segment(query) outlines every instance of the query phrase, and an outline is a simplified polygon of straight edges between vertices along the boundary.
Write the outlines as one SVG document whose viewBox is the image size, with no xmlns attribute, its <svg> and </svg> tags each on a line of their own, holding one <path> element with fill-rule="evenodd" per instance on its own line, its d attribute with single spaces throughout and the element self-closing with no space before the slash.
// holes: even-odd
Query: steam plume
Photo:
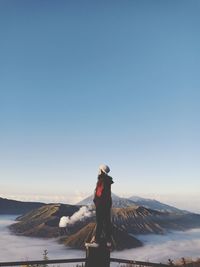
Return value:
<svg viewBox="0 0 200 267">
<path fill-rule="evenodd" d="M 59 224 L 59 227 L 62 228 L 66 227 L 69 220 L 69 216 L 65 216 L 61 217 Z"/>
<path fill-rule="evenodd" d="M 59 227 L 67 227 L 67 225 L 72 225 L 78 221 L 83 221 L 87 218 L 91 217 L 94 213 L 94 211 L 89 207 L 84 206 L 82 207 L 70 217 L 69 216 L 65 216 L 61 217 L 59 224 Z"/>
</svg>

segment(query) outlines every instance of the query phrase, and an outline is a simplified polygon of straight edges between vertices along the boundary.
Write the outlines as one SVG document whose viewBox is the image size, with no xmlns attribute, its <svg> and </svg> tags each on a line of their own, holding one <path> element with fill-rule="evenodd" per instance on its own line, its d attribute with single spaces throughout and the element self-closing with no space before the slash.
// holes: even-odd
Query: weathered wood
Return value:
<svg viewBox="0 0 200 267">
<path fill-rule="evenodd" d="M 28 265 L 26 266 L 33 265 L 38 265 L 43 264 L 41 265 L 50 264 L 54 264 L 71 263 L 86 262 L 86 264 L 91 264 L 85 266 L 90 267 L 105 267 L 109 266 L 109 263 L 110 262 L 114 262 L 122 263 L 131 264 L 134 266 L 141 266 L 148 267 L 146 266 L 153 267 L 170 267 L 170 265 L 159 263 L 147 262 L 131 260 L 126 259 L 110 258 L 110 254 L 109 250 L 106 251 L 106 255 L 104 253 L 104 256 L 106 256 L 106 259 L 104 258 L 102 263 L 102 259 L 96 258 L 96 256 L 100 257 L 101 253 L 101 251 L 98 255 L 98 252 L 99 248 L 91 248 L 86 251 L 89 257 L 87 258 L 83 258 L 65 259 L 45 260 L 22 261 L 10 262 L 0 262 L 0 267 L 7 266 L 23 266 Z M 191 263 L 194 265 L 192 266 L 197 266 L 196 263 Z M 94 261 L 96 265 L 91 265 L 93 264 Z M 106 260 L 108 260 L 109 258 L 109 262 L 107 262 Z"/>
<path fill-rule="evenodd" d="M 98 248 L 88 247 L 86 250 L 86 267 L 109 267 L 110 265 L 110 252 L 108 248 L 104 245 L 100 245 Z"/>
<path fill-rule="evenodd" d="M 37 260 L 27 261 L 5 262 L 0 262 L 0 266 L 23 266 L 28 265 L 26 266 L 33 265 L 38 265 L 42 264 L 43 265 L 48 264 L 71 263 L 85 262 L 87 260 L 84 258 L 76 258 L 72 259 L 63 259 L 47 260 Z"/>
<path fill-rule="evenodd" d="M 130 260 L 126 259 L 110 258 L 110 262 L 115 262 L 122 263 L 131 264 L 137 266 L 143 266 L 148 267 L 146 266 L 153 267 L 169 267 L 169 265 L 161 263 L 146 262 L 140 261 Z"/>
</svg>

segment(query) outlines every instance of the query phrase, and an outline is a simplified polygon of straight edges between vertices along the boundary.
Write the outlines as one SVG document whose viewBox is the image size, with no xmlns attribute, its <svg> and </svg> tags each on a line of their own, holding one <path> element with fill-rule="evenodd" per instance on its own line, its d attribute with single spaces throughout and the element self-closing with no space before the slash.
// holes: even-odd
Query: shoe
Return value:
<svg viewBox="0 0 200 267">
<path fill-rule="evenodd" d="M 110 248 L 112 244 L 110 243 L 112 242 L 108 242 L 106 243 L 107 247 L 109 247 Z"/>
<path fill-rule="evenodd" d="M 96 240 L 95 236 L 93 236 L 90 242 L 91 243 L 95 242 Z"/>
<path fill-rule="evenodd" d="M 95 242 L 90 242 L 92 243 L 85 243 L 86 248 L 87 247 L 91 247 L 98 248 L 99 246 L 99 244 Z"/>
</svg>

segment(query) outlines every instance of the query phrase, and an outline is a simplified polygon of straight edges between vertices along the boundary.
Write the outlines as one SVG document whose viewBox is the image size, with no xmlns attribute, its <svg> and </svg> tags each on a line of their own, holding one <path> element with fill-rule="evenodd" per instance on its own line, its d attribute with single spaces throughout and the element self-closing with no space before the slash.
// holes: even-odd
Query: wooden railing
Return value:
<svg viewBox="0 0 200 267">
<path fill-rule="evenodd" d="M 37 260 L 27 261 L 5 262 L 0 262 L 0 266 L 26 266 L 37 265 L 35 266 L 43 265 L 54 264 L 71 263 L 75 263 L 86 262 L 86 258 L 74 258 L 72 259 L 64 259 L 46 260 Z"/>
<path fill-rule="evenodd" d="M 147 262 L 139 261 L 130 260 L 124 259 L 110 258 L 110 262 L 124 263 L 127 264 L 135 266 L 139 266 L 143 267 L 147 266 L 147 267 L 151 266 L 149 267 L 169 267 L 169 265 L 160 263 Z"/>
<path fill-rule="evenodd" d="M 75 258 L 71 259 L 64 259 L 46 260 L 38 260 L 26 261 L 0 262 L 0 266 L 2 267 L 7 266 L 30 266 L 32 265 L 36 266 L 43 265 L 43 266 L 51 264 L 55 264 L 72 263 L 85 263 L 87 260 L 87 258 Z M 148 262 L 138 261 L 123 259 L 114 258 L 110 258 L 110 262 L 114 262 L 124 264 L 129 264 L 127 265 L 146 267 L 144 266 L 151 267 L 169 267 L 169 265 L 160 263 L 156 263 Z"/>
</svg>

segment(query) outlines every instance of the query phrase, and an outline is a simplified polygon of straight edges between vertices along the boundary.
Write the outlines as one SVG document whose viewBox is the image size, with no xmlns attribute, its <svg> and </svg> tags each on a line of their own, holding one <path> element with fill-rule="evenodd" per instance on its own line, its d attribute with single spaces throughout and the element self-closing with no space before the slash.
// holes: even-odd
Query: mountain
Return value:
<svg viewBox="0 0 200 267">
<path fill-rule="evenodd" d="M 75 205 L 61 204 L 48 204 L 29 202 L 23 202 L 5 199 L 0 198 L 0 208 L 1 214 L 24 214 L 17 218 L 18 222 L 9 227 L 13 233 L 27 236 L 38 237 L 48 237 L 46 238 L 56 237 L 67 246 L 79 249 L 83 248 L 85 242 L 92 237 L 96 220 L 95 215 L 95 208 L 93 204 L 90 208 L 90 216 L 77 217 L 77 211 L 88 210 L 81 205 L 92 205 L 93 196 L 91 196 Z M 200 215 L 183 211 L 176 208 L 154 200 L 137 197 L 131 197 L 131 199 L 121 198 L 114 194 L 112 194 L 113 203 L 112 214 L 113 236 L 113 245 L 116 250 L 140 246 L 143 244 L 132 235 L 145 234 L 164 234 L 168 231 L 173 230 L 185 230 L 200 227 Z M 66 216 L 71 217 L 72 215 L 78 219 L 67 225 L 67 228 L 59 228 L 59 222 L 61 217 Z"/>
<path fill-rule="evenodd" d="M 160 212 L 144 208 L 144 207 L 140 206 L 134 207 L 136 206 L 129 206 L 131 207 L 123 208 L 114 208 L 112 212 L 112 221 L 114 226 L 122 230 L 132 234 L 148 234 L 152 233 L 157 234 L 162 234 L 167 231 L 159 224 L 160 218 L 160 217 L 164 216 L 164 214 Z"/>
<path fill-rule="evenodd" d="M 180 214 L 189 213 L 188 211 L 178 209 L 178 208 L 165 204 L 153 199 L 143 198 L 137 196 L 133 196 L 129 198 L 124 198 L 120 197 L 113 193 L 112 192 L 112 196 L 113 208 L 125 208 L 131 206 L 143 206 L 150 209 L 159 211 L 163 212 L 182 213 Z M 93 204 L 93 195 L 90 196 L 77 203 L 77 205 L 88 205 L 88 206 Z"/>
<path fill-rule="evenodd" d="M 191 213 L 176 213 L 162 212 L 145 208 L 146 207 L 133 205 L 125 208 L 112 208 L 112 223 L 115 228 L 128 234 L 163 234 L 170 230 L 185 230 L 193 228 L 200 228 L 200 215 Z M 62 216 L 70 216 L 80 209 L 80 206 L 75 205 L 53 204 L 47 204 L 36 210 L 34 210 L 23 216 L 18 217 L 18 222 L 10 226 L 10 228 L 14 233 L 22 235 L 40 237 L 57 237 L 65 235 L 67 237 L 75 234 L 87 225 L 96 221 L 95 213 L 91 212 L 91 216 L 87 217 L 82 217 L 82 219 L 67 225 L 66 229 L 59 228 L 59 221 Z"/>
<path fill-rule="evenodd" d="M 0 214 L 4 214 L 9 215 L 7 214 L 17 215 L 24 214 L 34 209 L 36 209 L 46 204 L 38 202 L 25 202 L 13 200 L 8 199 L 0 197 Z"/>
<path fill-rule="evenodd" d="M 84 249 L 85 247 L 85 242 L 89 242 L 92 238 L 94 236 L 95 230 L 95 223 L 89 223 L 80 230 L 74 234 L 69 236 L 70 237 L 65 237 L 61 239 L 64 244 L 73 248 L 80 249 Z M 133 248 L 142 246 L 142 242 L 135 238 L 136 237 L 131 236 L 127 233 L 115 227 L 113 227 L 112 241 L 113 245 L 113 249 L 118 250 Z"/>
<path fill-rule="evenodd" d="M 128 207 L 134 205 L 135 207 L 136 203 L 131 200 L 126 198 L 122 198 L 113 193 L 112 194 L 112 206 L 117 208 L 123 208 Z M 79 205 L 85 205 L 90 206 L 88 205 L 93 205 L 93 200 L 94 196 L 92 195 L 84 199 L 78 203 L 76 204 Z"/>
<path fill-rule="evenodd" d="M 23 216 L 17 218 L 19 222 L 10 226 L 10 229 L 16 233 L 28 236 L 45 237 L 57 237 L 62 234 L 59 228 L 59 221 L 62 216 L 71 216 L 75 212 L 79 210 L 80 206 L 76 206 L 59 204 L 49 204 L 34 210 Z M 165 229 L 158 224 L 162 216 L 165 216 L 161 212 L 150 210 L 143 207 L 133 206 L 123 208 L 112 208 L 112 217 L 113 225 L 126 233 L 139 234 L 158 233 L 156 234 L 164 233 Z M 64 234 L 70 235 L 75 233 L 80 230 L 84 227 L 91 222 L 95 222 L 95 214 L 92 216 L 84 219 L 76 222 L 76 223 L 68 225 Z M 169 217 L 165 219 L 169 221 Z"/>
<path fill-rule="evenodd" d="M 182 213 L 162 212 L 145 208 L 146 207 L 140 206 L 135 207 L 131 206 L 126 208 L 117 208 L 113 209 L 112 214 L 112 218 L 113 224 L 120 229 L 132 234 L 147 234 L 151 233 L 158 234 L 163 234 L 171 230 L 178 230 L 182 231 L 194 228 L 200 228 L 200 215 L 192 213 Z"/>
<path fill-rule="evenodd" d="M 94 233 L 95 223 L 95 216 L 87 218 L 83 221 L 79 221 L 76 223 L 67 227 L 67 228 L 64 232 L 58 227 L 61 216 L 71 216 L 75 212 L 79 210 L 80 206 L 67 205 L 59 204 L 47 204 L 41 207 L 26 214 L 17 218 L 18 222 L 10 226 L 11 231 L 17 234 L 28 236 L 37 237 L 49 237 L 47 238 L 63 236 L 60 238 L 60 242 L 65 244 L 67 246 L 78 249 L 84 249 L 85 242 L 90 241 Z M 124 230 L 114 226 L 113 229 L 113 248 L 117 250 L 121 250 L 126 248 L 132 248 L 142 246 L 142 242 L 131 236 Z"/>
<path fill-rule="evenodd" d="M 26 214 L 17 218 L 18 222 L 10 226 L 11 231 L 12 231 L 17 234 L 28 236 L 41 237 L 57 237 L 60 235 L 59 228 L 59 222 L 61 217 L 64 216 L 70 216 L 80 209 L 80 207 L 78 206 L 63 204 L 47 204 Z"/>
<path fill-rule="evenodd" d="M 175 207 L 165 204 L 153 199 L 143 198 L 137 196 L 133 196 L 129 198 L 132 201 L 137 205 L 139 206 L 143 206 L 147 208 L 164 212 L 168 212 L 183 213 L 188 213 L 187 211 L 181 210 Z"/>
</svg>

